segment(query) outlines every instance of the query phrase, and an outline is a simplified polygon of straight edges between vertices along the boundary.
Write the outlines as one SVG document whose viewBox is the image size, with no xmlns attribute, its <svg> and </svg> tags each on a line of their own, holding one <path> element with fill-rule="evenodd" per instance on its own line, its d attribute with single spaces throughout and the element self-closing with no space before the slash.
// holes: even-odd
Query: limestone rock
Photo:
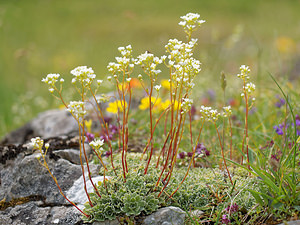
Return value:
<svg viewBox="0 0 300 225">
<path fill-rule="evenodd" d="M 0 211 L 0 224 L 23 225 L 58 225 L 56 224 L 63 225 L 70 225 L 81 224 L 81 214 L 72 207 L 60 206 L 51 207 L 49 206 L 44 206 L 39 202 L 29 202 L 24 204 L 16 206 L 12 208 L 8 208 L 4 211 Z"/>
<path fill-rule="evenodd" d="M 150 215 L 145 218 L 143 224 L 146 225 L 183 225 L 184 223 L 185 217 L 186 215 L 184 211 L 177 207 L 170 206 L 170 207 L 161 208 L 159 209 L 154 213 Z"/>
<path fill-rule="evenodd" d="M 78 126 L 75 120 L 70 113 L 65 110 L 59 110 L 51 110 L 41 113 L 34 119 L 22 127 L 12 132 L 5 136 L 3 140 L 1 140 L 0 144 L 22 144 L 29 140 L 33 137 L 39 136 L 43 138 L 43 139 L 52 137 L 63 136 L 75 136 L 78 132 Z"/>
<path fill-rule="evenodd" d="M 300 225 L 300 220 L 294 220 L 296 221 L 291 221 L 278 224 L 279 225 Z"/>
<path fill-rule="evenodd" d="M 19 154 L 15 160 L 7 162 L 6 164 L 0 164 L 0 176 L 1 180 L 0 191 L 0 199 L 5 198 L 7 202 L 14 198 L 26 197 L 32 195 L 39 195 L 45 197 L 47 203 L 60 204 L 65 203 L 65 199 L 61 196 L 55 183 L 46 169 L 40 165 L 36 157 L 38 154 L 29 155 L 24 157 L 24 154 Z M 79 165 L 75 165 L 66 160 L 62 159 L 55 160 L 48 157 L 47 161 L 50 169 L 58 181 L 63 191 L 65 191 L 71 187 L 74 181 L 80 177 L 81 173 L 81 168 Z"/>
</svg>

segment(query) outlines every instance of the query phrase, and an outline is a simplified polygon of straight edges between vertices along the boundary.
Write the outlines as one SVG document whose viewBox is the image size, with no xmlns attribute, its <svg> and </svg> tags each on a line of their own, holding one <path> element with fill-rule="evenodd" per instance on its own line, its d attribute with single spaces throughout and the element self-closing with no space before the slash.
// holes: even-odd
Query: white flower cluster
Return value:
<svg viewBox="0 0 300 225">
<path fill-rule="evenodd" d="M 31 138 L 31 143 L 34 149 L 42 149 L 44 142 L 40 137 L 34 137 L 36 138 Z"/>
<path fill-rule="evenodd" d="M 84 102 L 80 101 L 71 101 L 69 104 L 67 109 L 66 110 L 70 112 L 75 118 L 77 120 L 79 120 L 84 117 L 84 116 L 87 112 L 85 110 L 84 106 L 85 106 Z"/>
<path fill-rule="evenodd" d="M 230 117 L 230 116 L 232 113 L 231 106 L 226 106 L 228 107 L 223 107 L 223 115 L 222 113 L 223 117 Z"/>
<path fill-rule="evenodd" d="M 184 16 L 181 16 L 182 21 L 179 22 L 179 25 L 183 27 L 185 32 L 189 35 L 199 27 L 206 21 L 204 20 L 200 20 L 200 15 L 196 13 L 189 13 Z"/>
<path fill-rule="evenodd" d="M 241 96 L 244 97 L 245 95 L 246 94 L 248 98 L 255 90 L 255 85 L 253 83 L 249 82 L 248 82 L 250 78 L 249 73 L 250 75 L 250 70 L 248 66 L 243 65 L 239 67 L 241 68 L 240 69 L 241 73 L 237 75 L 240 78 L 244 81 L 243 92 L 242 94 L 241 92 Z M 255 99 L 256 98 L 252 98 L 253 102 Z"/>
<path fill-rule="evenodd" d="M 116 79 L 117 77 L 117 73 L 119 72 L 123 72 L 128 71 L 128 67 L 130 72 L 131 71 L 132 71 L 134 67 L 133 61 L 132 54 L 132 47 L 133 46 L 129 45 L 125 47 L 119 47 L 118 49 L 121 54 L 122 57 L 115 57 L 115 58 L 117 62 L 110 62 L 107 67 L 108 71 L 112 73 L 113 74 Z"/>
<path fill-rule="evenodd" d="M 183 114 L 189 111 L 190 110 L 193 103 L 193 100 L 188 98 L 183 98 L 182 101 L 181 106 L 181 110 L 182 108 L 181 114 Z"/>
<path fill-rule="evenodd" d="M 245 87 L 244 87 L 248 95 L 249 95 L 255 91 L 255 85 L 253 83 L 249 82 L 250 83 L 247 83 Z"/>
<path fill-rule="evenodd" d="M 176 69 L 172 73 L 172 78 L 173 82 L 176 82 L 177 86 L 183 84 L 188 90 L 194 87 L 193 81 L 195 77 L 201 70 L 201 65 L 200 61 L 193 58 L 193 53 L 197 40 L 198 39 L 193 39 L 188 43 L 184 43 L 175 39 L 171 39 L 166 46 L 166 50 L 169 54 L 168 59 L 168 66 Z"/>
<path fill-rule="evenodd" d="M 242 65 L 241 64 L 240 69 L 241 73 L 236 76 L 240 78 L 245 81 L 246 81 L 250 79 L 249 74 L 250 74 L 250 70 L 248 66 Z"/>
<path fill-rule="evenodd" d="M 96 150 L 102 149 L 103 143 L 104 145 L 104 140 L 99 138 L 97 139 L 95 139 L 89 143 L 90 146 Z"/>
<path fill-rule="evenodd" d="M 42 83 L 43 82 L 49 85 L 50 86 L 48 90 L 49 90 L 50 93 L 53 93 L 55 89 L 53 88 L 55 88 L 55 84 L 58 80 L 60 76 L 60 74 L 48 74 L 47 77 L 42 79 Z M 64 81 L 64 80 L 62 77 L 60 80 L 60 83 L 63 83 Z"/>
<path fill-rule="evenodd" d="M 109 101 L 109 97 L 107 95 L 103 94 L 101 95 L 97 95 L 96 98 L 97 103 L 104 103 Z"/>
<path fill-rule="evenodd" d="M 74 77 L 72 80 L 72 82 L 74 85 L 77 81 L 81 83 L 82 85 L 87 86 L 91 85 L 93 81 L 96 77 L 92 68 L 91 67 L 89 68 L 86 66 L 79 66 L 72 70 L 71 73 Z"/>
<path fill-rule="evenodd" d="M 204 119 L 211 122 L 215 123 L 218 119 L 220 115 L 221 114 L 216 111 L 218 110 L 214 110 L 210 107 L 206 107 L 202 105 L 200 109 L 201 117 L 201 119 Z"/>
<path fill-rule="evenodd" d="M 161 87 L 161 85 L 155 85 L 154 88 L 158 93 Z"/>
<path fill-rule="evenodd" d="M 102 147 L 104 143 L 104 140 L 102 140 L 99 138 L 97 139 L 95 139 L 88 144 L 100 155 L 102 155 L 104 151 L 104 149 Z"/>
<path fill-rule="evenodd" d="M 141 65 L 145 72 L 155 76 L 154 79 L 156 78 L 159 73 L 161 73 L 161 70 L 157 69 L 157 65 L 161 64 L 163 61 L 165 57 L 160 58 L 155 56 L 151 53 L 147 51 L 146 52 L 138 56 L 135 62 L 137 65 Z"/>
</svg>

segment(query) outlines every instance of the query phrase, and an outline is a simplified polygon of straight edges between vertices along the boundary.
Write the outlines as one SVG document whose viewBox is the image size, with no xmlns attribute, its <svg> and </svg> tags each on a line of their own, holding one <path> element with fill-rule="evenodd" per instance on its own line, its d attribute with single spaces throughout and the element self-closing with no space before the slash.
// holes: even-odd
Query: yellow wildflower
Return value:
<svg viewBox="0 0 300 225">
<path fill-rule="evenodd" d="M 296 47 L 295 41 L 292 39 L 288 37 L 283 37 L 285 36 L 277 38 L 276 42 L 276 46 L 279 52 L 282 53 L 293 53 L 295 51 Z"/>
<path fill-rule="evenodd" d="M 160 81 L 162 82 L 161 83 L 162 87 L 168 90 L 170 90 L 170 84 L 169 80 L 165 79 L 164 79 Z"/>
<path fill-rule="evenodd" d="M 143 110 L 147 110 L 145 109 L 149 108 L 150 104 L 149 101 L 149 97 L 143 97 L 145 98 L 141 99 L 141 104 L 139 105 L 139 109 Z M 155 105 L 154 106 L 153 109 L 157 108 L 159 105 L 161 101 L 161 98 L 151 97 L 151 103 Z"/>
<path fill-rule="evenodd" d="M 108 107 L 107 107 L 106 111 L 111 113 L 116 114 L 119 112 L 117 111 L 122 112 L 123 112 L 124 107 L 123 106 L 123 102 L 119 100 L 112 102 L 110 102 Z M 127 108 L 127 102 L 125 102 L 125 108 Z"/>
<path fill-rule="evenodd" d="M 164 110 L 170 106 L 171 104 L 171 102 L 168 98 L 166 101 L 161 104 L 161 109 Z M 174 110 L 180 109 L 181 108 L 181 104 L 176 100 L 174 102 Z"/>
<path fill-rule="evenodd" d="M 91 119 L 89 120 L 85 120 L 84 122 L 88 132 L 91 133 L 92 120 Z"/>
</svg>

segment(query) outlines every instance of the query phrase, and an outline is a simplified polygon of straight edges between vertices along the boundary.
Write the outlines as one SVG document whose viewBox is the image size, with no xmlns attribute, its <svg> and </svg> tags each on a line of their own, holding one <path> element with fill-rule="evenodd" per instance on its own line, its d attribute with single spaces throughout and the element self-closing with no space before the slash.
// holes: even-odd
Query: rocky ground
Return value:
<svg viewBox="0 0 300 225">
<path fill-rule="evenodd" d="M 17 130 L 7 135 L 0 143 L 0 224 L 27 225 L 47 225 L 55 224 L 64 225 L 83 224 L 82 216 L 72 205 L 67 202 L 59 192 L 55 183 L 45 168 L 40 165 L 36 157 L 38 153 L 33 151 L 29 143 L 32 137 L 41 136 L 50 146 L 47 160 L 50 168 L 60 185 L 63 192 L 74 202 L 80 206 L 87 200 L 83 191 L 82 182 L 83 178 L 79 159 L 78 142 L 76 137 L 77 125 L 73 118 L 66 112 L 62 110 L 52 110 L 43 113 L 29 123 Z M 143 218 L 139 218 L 137 224 L 154 225 L 158 224 L 169 225 L 184 224 L 186 213 L 177 207 L 168 207 L 160 209 L 151 215 Z M 99 169 L 99 165 L 91 165 L 91 171 L 94 182 L 102 179 L 96 174 Z M 115 225 L 120 223 L 117 219 L 113 221 L 96 222 L 92 225 Z M 300 224 L 300 221 L 292 221 L 287 224 L 293 225 Z"/>
<path fill-rule="evenodd" d="M 82 175 L 79 157 L 78 142 L 76 138 L 77 125 L 73 118 L 66 112 L 61 110 L 52 110 L 41 114 L 36 118 L 21 128 L 9 134 L 1 141 L 0 150 L 0 224 L 28 225 L 57 224 L 62 225 L 83 224 L 80 213 L 71 205 L 67 202 L 59 192 L 57 187 L 47 170 L 40 165 L 37 159 L 38 153 L 33 151 L 29 143 L 31 137 L 40 136 L 50 145 L 47 161 L 50 168 L 64 192 L 72 201 L 81 206 L 86 200 L 82 185 Z M 142 224 L 184 224 L 185 213 L 181 209 L 173 207 L 163 208 L 149 216 L 144 218 L 139 222 Z M 93 180 L 102 179 L 97 176 L 98 166 L 92 164 L 91 169 Z M 94 223 L 94 225 L 107 224 L 112 225 L 120 223 L 116 220 L 99 223 Z"/>
</svg>

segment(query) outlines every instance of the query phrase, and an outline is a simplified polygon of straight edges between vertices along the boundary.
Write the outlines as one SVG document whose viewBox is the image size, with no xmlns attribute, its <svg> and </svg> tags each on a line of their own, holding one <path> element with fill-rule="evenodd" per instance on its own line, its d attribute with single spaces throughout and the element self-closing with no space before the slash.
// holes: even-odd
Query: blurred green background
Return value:
<svg viewBox="0 0 300 225">
<path fill-rule="evenodd" d="M 233 76 L 238 73 L 238 69 L 241 64 L 250 65 L 262 86 L 267 70 L 279 77 L 284 77 L 288 73 L 294 81 L 299 73 L 296 66 L 299 60 L 300 24 L 300 0 L 194 0 L 113 0 L 74 0 L 70 1 L 46 0 L 0 0 L 0 137 L 9 131 L 16 128 L 48 108 L 56 107 L 60 104 L 50 96 L 45 85 L 39 81 L 49 73 L 60 73 L 67 81 L 71 80 L 70 70 L 80 65 L 92 66 L 99 78 L 108 75 L 106 65 L 118 55 L 117 47 L 132 44 L 135 56 L 148 50 L 157 55 L 164 55 L 164 46 L 170 38 L 186 39 L 182 29 L 178 25 L 179 17 L 189 12 L 199 13 L 207 22 L 193 35 L 200 40 L 195 56 L 203 63 L 200 82 L 203 88 L 211 86 L 222 70 Z M 217 83 L 213 88 L 219 88 Z M 108 87 L 102 91 L 108 91 Z"/>
</svg>

